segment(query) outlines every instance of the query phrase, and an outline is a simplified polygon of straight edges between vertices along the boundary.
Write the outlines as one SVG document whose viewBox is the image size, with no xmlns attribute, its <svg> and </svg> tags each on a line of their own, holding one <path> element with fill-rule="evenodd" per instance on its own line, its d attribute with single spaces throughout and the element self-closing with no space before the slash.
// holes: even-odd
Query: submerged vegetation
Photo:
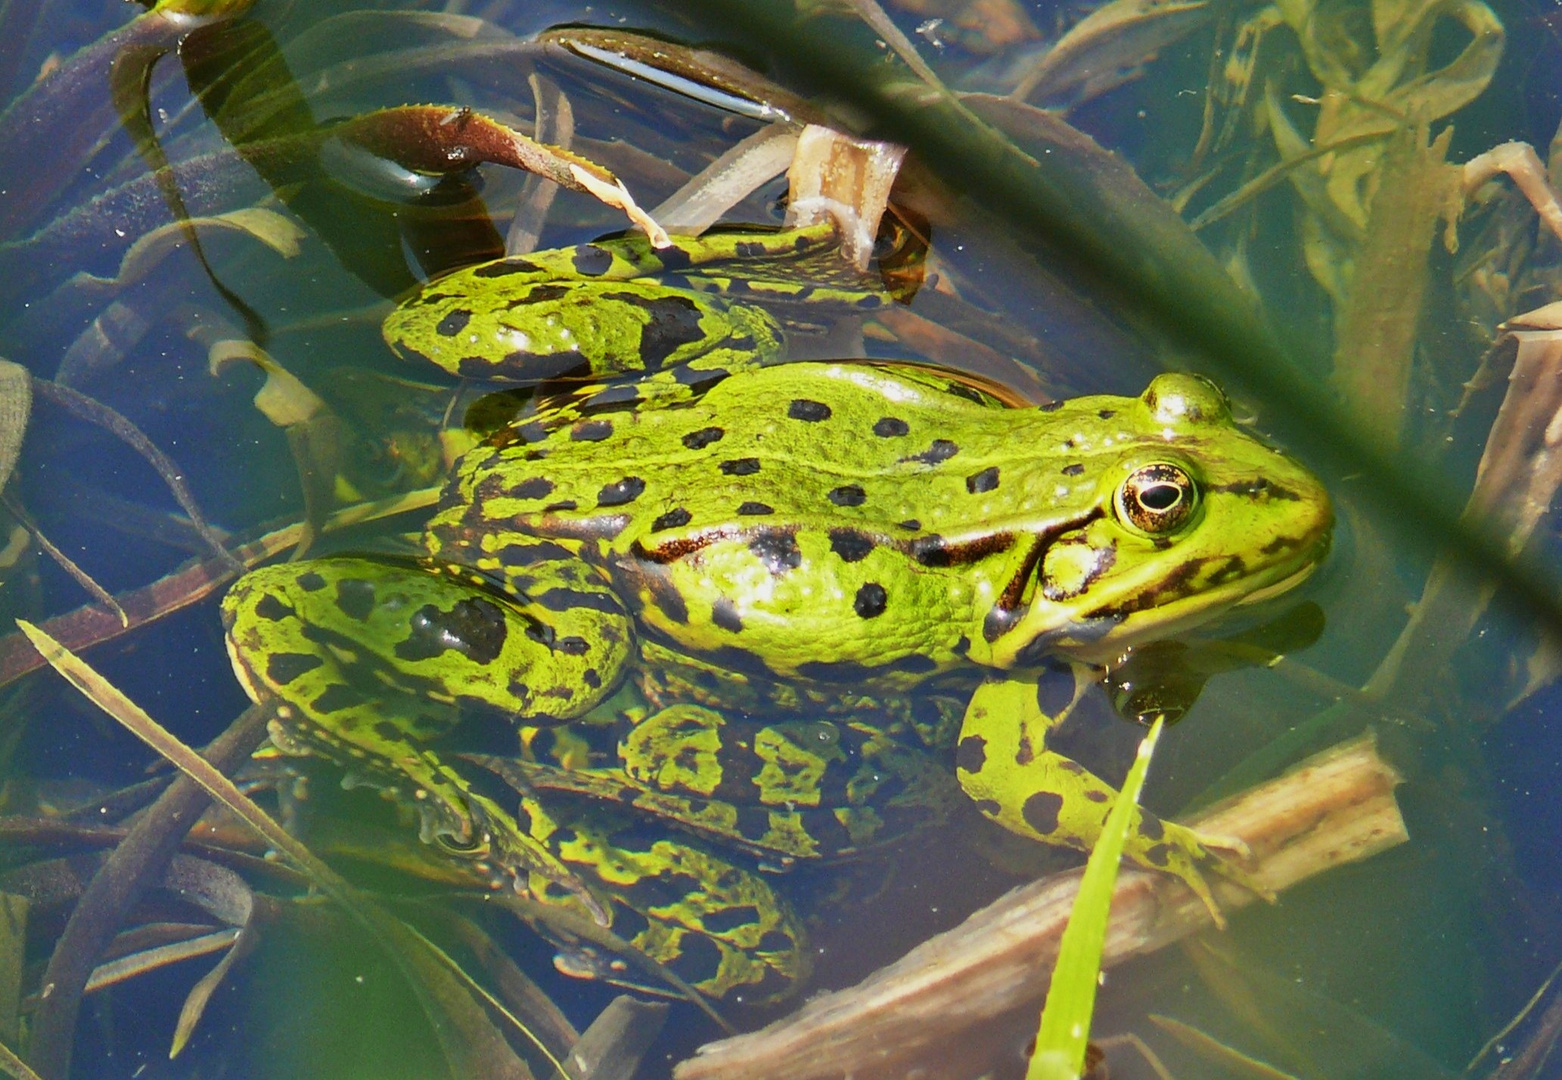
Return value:
<svg viewBox="0 0 1562 1080">
<path fill-rule="evenodd" d="M 1018 755 L 1065 752 L 1116 779 L 1151 718 L 1167 721 L 1146 805 L 1200 830 L 1120 812 L 1136 871 L 1089 902 L 1111 973 L 1101 977 L 1086 1076 L 1540 1077 L 1557 1034 L 1553 736 L 1562 582 L 1555 535 L 1562 235 L 1555 15 L 1467 0 L 1108 3 L 1053 12 L 1010 0 L 632 5 L 612 15 L 558 5 L 163 0 L 142 10 L 83 0 L 67 6 L 0 2 L 0 146 L 0 497 L 4 707 L 0 974 L 0 1072 L 56 1080 L 117 1068 L 149 1075 L 550 1077 L 1022 1076 L 1073 887 L 1070 856 L 997 828 L 1088 847 L 1075 807 L 1105 817 L 1111 783 L 1042 791 L 1011 813 L 959 797 L 984 766 L 955 735 L 976 711 L 1012 718 Z M 1322 473 L 1344 534 L 1311 592 L 1214 625 L 1178 615 L 1171 640 L 1141 640 L 1010 691 L 956 679 L 972 645 L 903 648 L 894 679 L 839 644 L 828 679 L 795 678 L 783 749 L 818 775 L 756 814 L 683 787 L 703 743 L 778 704 L 741 647 L 693 664 L 677 626 L 735 635 L 744 618 L 673 572 L 644 588 L 659 674 L 615 690 L 615 630 L 515 630 L 583 667 L 554 696 L 603 690 L 588 722 L 514 729 L 537 685 L 484 695 L 406 676 L 421 697 L 407 720 L 377 698 L 409 668 L 337 688 L 304 676 L 377 647 L 350 573 L 330 582 L 345 622 L 312 624 L 277 647 L 278 591 L 365 554 L 394 571 L 463 543 L 501 545 L 533 575 L 571 535 L 517 533 L 517 499 L 552 497 L 550 521 L 576 520 L 552 479 L 509 470 L 419 541 L 454 462 L 471 448 L 580 455 L 598 506 L 628 507 L 645 489 L 659 445 L 609 437 L 626 410 L 686 407 L 754 359 L 916 360 L 944 370 L 876 369 L 901 402 L 961 400 L 959 439 L 980 440 L 996 410 L 1104 395 L 1062 445 L 1130 438 L 1114 411 L 1142 404 L 1170 436 L 1183 421 L 1144 389 L 1163 367 L 1217 377 L 1238 418 Z M 1145 549 L 1219 501 L 1306 502 L 1304 481 L 1225 483 L 1160 462 L 1131 474 Z M 991 551 L 922 529 L 944 500 L 933 474 L 830 488 L 833 507 L 902 497 L 920 567 L 970 565 Z M 1113 571 L 1087 519 L 1074 563 L 1038 540 L 1019 585 L 1075 599 Z M 865 651 L 923 625 L 881 571 L 847 589 Z M 1254 594 L 1279 593 L 1312 568 L 1328 532 L 1326 508 L 1293 535 L 1272 524 L 1262 556 L 1298 549 Z M 784 565 L 815 539 L 865 575 L 876 541 L 831 519 L 756 555 Z M 836 391 L 781 386 L 823 460 Z M 1189 558 L 1122 607 L 1225 584 Z M 1070 1045 L 1058 1076 L 1075 1074 L 1087 1031 L 1048 1002 L 1040 1049 Z M 500 702 L 512 725 L 463 724 L 437 754 L 406 735 Z M 351 691 L 368 735 L 291 714 Z M 691 454 L 746 429 L 736 411 L 677 434 Z M 1167 382 L 1202 424 L 1226 406 L 1191 380 Z M 1089 653 L 1085 604 L 1043 643 Z M 515 570 L 473 558 L 480 598 L 514 588 Z M 434 624 L 445 651 L 482 651 L 482 627 Z M 503 276 L 514 290 L 491 312 L 457 289 Z M 964 477 L 960 499 L 999 487 L 997 466 Z M 560 591 L 587 590 L 579 557 L 562 565 Z M 553 304 L 544 320 L 505 322 L 524 303 Z M 813 481 L 800 470 L 775 485 L 776 502 Z M 877 417 L 879 442 L 905 434 L 905 418 Z M 722 475 L 753 475 L 759 456 L 722 461 Z M 1033 593 L 992 607 L 1017 625 Z M 959 440 L 937 439 L 922 465 L 947 461 Z M 745 749 L 786 726 L 752 723 Z M 487 386 L 486 353 L 511 365 Z"/>
</svg>

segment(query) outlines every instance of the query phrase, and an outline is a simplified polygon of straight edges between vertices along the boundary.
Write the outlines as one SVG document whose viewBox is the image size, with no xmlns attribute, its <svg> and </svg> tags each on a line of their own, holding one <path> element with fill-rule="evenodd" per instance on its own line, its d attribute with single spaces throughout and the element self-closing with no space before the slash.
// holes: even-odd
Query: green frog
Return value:
<svg viewBox="0 0 1562 1080">
<path fill-rule="evenodd" d="M 528 772 L 515 799 L 494 795 L 434 742 L 463 718 L 483 711 L 562 738 L 634 680 L 652 705 L 621 742 L 616 767 L 579 769 L 575 789 L 755 851 L 791 858 L 854 851 L 881 825 L 880 800 L 936 790 L 894 726 L 916 694 L 958 701 L 948 771 L 985 816 L 1039 842 L 1090 848 L 1115 791 L 1047 742 L 1082 690 L 1058 665 L 1089 666 L 1295 585 L 1316 566 L 1329 545 L 1331 503 L 1316 477 L 1236 424 L 1220 390 L 1195 375 L 1161 374 L 1138 397 L 1096 396 L 1021 408 L 958 374 L 920 365 L 858 361 L 777 363 L 781 328 L 757 298 L 878 307 L 885 292 L 857 281 L 803 286 L 785 267 L 830 243 L 826 231 L 690 238 L 661 253 L 632 238 L 488 263 L 430 282 L 386 320 L 391 346 L 463 374 L 532 381 L 569 374 L 603 376 L 546 396 L 461 459 L 424 534 L 418 564 L 337 556 L 263 568 L 239 580 L 222 604 L 235 671 L 254 699 L 276 701 L 273 739 L 284 752 L 324 756 L 420 808 L 425 837 L 515 888 L 622 920 L 636 889 L 682 883 L 692 901 L 654 905 L 657 926 L 634 940 L 662 960 L 699 945 L 715 957 L 699 987 L 717 993 L 800 968 L 800 930 L 753 874 L 700 847 L 658 838 L 627 850 L 592 819 L 563 817 Z M 1219 915 L 1206 875 L 1242 880 L 1239 843 L 1208 837 L 1140 810 L 1125 854 L 1180 878 Z"/>
</svg>

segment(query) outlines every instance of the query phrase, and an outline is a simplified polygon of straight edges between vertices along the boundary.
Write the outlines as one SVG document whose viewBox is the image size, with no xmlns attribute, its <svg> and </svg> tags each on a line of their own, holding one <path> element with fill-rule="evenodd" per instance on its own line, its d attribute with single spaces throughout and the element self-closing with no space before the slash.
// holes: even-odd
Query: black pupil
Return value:
<svg viewBox="0 0 1562 1080">
<path fill-rule="evenodd" d="M 1139 501 L 1142 506 L 1152 511 L 1163 512 L 1175 506 L 1181 496 L 1181 490 L 1174 485 L 1162 483 L 1146 487 L 1139 492 Z"/>
</svg>

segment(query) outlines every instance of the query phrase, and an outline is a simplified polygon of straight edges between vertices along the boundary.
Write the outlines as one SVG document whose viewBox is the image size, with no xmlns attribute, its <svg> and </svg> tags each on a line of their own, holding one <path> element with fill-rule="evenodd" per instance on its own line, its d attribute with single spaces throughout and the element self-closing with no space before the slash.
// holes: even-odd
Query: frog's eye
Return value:
<svg viewBox="0 0 1562 1080">
<path fill-rule="evenodd" d="M 1163 462 L 1141 466 L 1133 471 L 1118 488 L 1115 499 L 1115 507 L 1119 520 L 1137 530 L 1150 535 L 1163 535 L 1174 531 L 1189 519 L 1197 504 L 1197 487 L 1186 471 L 1178 465 Z"/>
</svg>

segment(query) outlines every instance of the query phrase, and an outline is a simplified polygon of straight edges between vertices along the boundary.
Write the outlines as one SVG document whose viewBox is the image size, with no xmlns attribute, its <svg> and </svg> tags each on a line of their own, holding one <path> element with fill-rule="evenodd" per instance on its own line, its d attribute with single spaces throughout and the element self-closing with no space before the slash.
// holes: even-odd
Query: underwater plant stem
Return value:
<svg viewBox="0 0 1562 1080">
<path fill-rule="evenodd" d="M 34 1015 L 28 1056 L 34 1068 L 47 1080 L 63 1080 L 68 1076 L 78 1008 L 89 976 L 121 926 L 124 917 L 148 887 L 159 879 L 185 836 L 211 799 L 191 777 L 181 775 L 169 786 L 102 864 L 82 895 L 55 946 L 41 984 L 40 1004 Z M 267 710 L 251 705 L 203 753 L 215 768 L 226 772 L 242 764 L 265 737 Z"/>
</svg>

